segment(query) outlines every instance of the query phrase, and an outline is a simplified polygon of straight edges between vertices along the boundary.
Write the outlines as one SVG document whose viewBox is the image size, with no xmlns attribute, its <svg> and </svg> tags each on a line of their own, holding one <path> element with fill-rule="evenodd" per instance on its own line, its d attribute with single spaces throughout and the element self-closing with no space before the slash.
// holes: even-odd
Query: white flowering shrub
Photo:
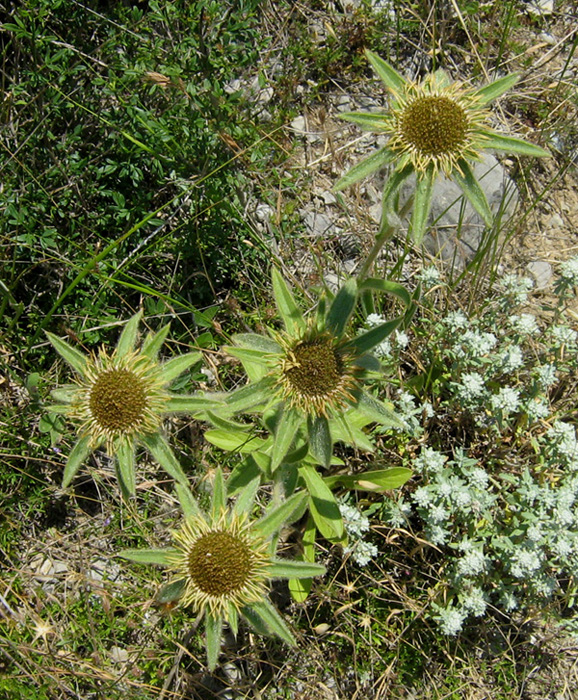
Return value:
<svg viewBox="0 0 578 700">
<path fill-rule="evenodd" d="M 578 592 L 578 449 L 575 402 L 578 355 L 577 316 L 567 309 L 578 285 L 578 258 L 561 265 L 555 288 L 556 295 L 549 306 L 540 302 L 540 315 L 531 312 L 531 280 L 507 274 L 484 306 L 472 313 L 456 309 L 440 317 L 426 295 L 421 316 L 414 321 L 407 349 L 412 358 L 418 356 L 422 372 L 413 375 L 409 356 L 404 363 L 404 347 L 393 348 L 386 362 L 409 368 L 394 401 L 407 429 L 419 443 L 403 461 L 415 471 L 413 486 L 382 505 L 381 516 L 388 525 L 427 541 L 438 551 L 436 596 L 429 609 L 444 635 L 457 635 L 469 621 L 496 610 L 505 614 L 556 601 L 578 622 L 578 611 L 572 616 L 571 607 Z M 428 273 L 420 281 L 439 286 L 444 283 Z"/>
</svg>

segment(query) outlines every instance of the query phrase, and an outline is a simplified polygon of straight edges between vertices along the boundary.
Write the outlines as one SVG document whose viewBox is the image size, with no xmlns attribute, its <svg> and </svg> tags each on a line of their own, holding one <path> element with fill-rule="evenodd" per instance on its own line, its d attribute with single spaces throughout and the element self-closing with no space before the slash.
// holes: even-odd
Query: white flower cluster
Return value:
<svg viewBox="0 0 578 700">
<path fill-rule="evenodd" d="M 454 348 L 454 352 L 458 358 L 463 357 L 468 357 L 476 359 L 480 359 L 487 355 L 497 345 L 497 337 L 492 333 L 484 332 L 480 332 L 476 330 L 466 330 L 460 337 Z"/>
<path fill-rule="evenodd" d="M 520 392 L 512 387 L 502 387 L 499 392 L 491 397 L 491 405 L 494 411 L 500 411 L 505 416 L 509 415 L 517 411 L 520 405 Z"/>
<path fill-rule="evenodd" d="M 527 313 L 522 313 L 522 314 L 510 316 L 508 320 L 510 325 L 513 330 L 521 335 L 535 335 L 539 333 L 539 328 L 534 315 Z"/>
<path fill-rule="evenodd" d="M 524 363 L 523 351 L 519 345 L 511 345 L 500 352 L 497 359 L 497 363 L 499 371 L 509 374 L 523 367 Z"/>
<path fill-rule="evenodd" d="M 499 285 L 505 297 L 503 301 L 505 306 L 509 306 L 513 302 L 519 305 L 524 304 L 527 300 L 529 291 L 533 288 L 534 284 L 530 278 L 526 277 L 520 277 L 514 274 L 506 274 L 501 279 Z"/>
<path fill-rule="evenodd" d="M 435 618 L 442 633 L 448 636 L 456 636 L 462 629 L 463 623 L 467 616 L 467 612 L 452 605 L 445 607 L 437 607 L 437 614 Z"/>
<path fill-rule="evenodd" d="M 364 533 L 368 532 L 370 528 L 369 519 L 357 508 L 346 503 L 342 503 L 338 505 L 343 519 L 345 529 L 350 539 L 350 543 L 344 550 L 344 554 L 351 554 L 353 560 L 360 566 L 366 566 L 372 558 L 378 555 L 378 549 L 375 544 L 365 541 L 363 538 Z"/>
<path fill-rule="evenodd" d="M 418 278 L 426 291 L 441 283 L 442 281 L 440 273 L 438 269 L 433 266 L 428 266 L 430 267 L 423 268 L 418 275 Z"/>
<path fill-rule="evenodd" d="M 560 265 L 560 277 L 570 285 L 574 286 L 578 286 L 578 256 L 565 262 Z"/>
<path fill-rule="evenodd" d="M 573 329 L 566 326 L 555 326 L 550 329 L 550 334 L 556 348 L 564 345 L 571 349 L 575 348 L 578 337 L 578 333 Z"/>
<path fill-rule="evenodd" d="M 443 321 L 446 326 L 453 331 L 468 328 L 470 322 L 468 318 L 462 310 L 455 311 L 449 312 L 446 316 Z"/>
<path fill-rule="evenodd" d="M 536 367 L 536 371 L 537 379 L 539 383 L 544 390 L 548 388 L 557 382 L 556 371 L 557 369 L 555 365 L 551 364 L 547 364 Z"/>
<path fill-rule="evenodd" d="M 568 423 L 561 421 L 555 421 L 551 428 L 546 432 L 546 437 L 551 441 L 555 456 L 563 459 L 567 467 L 572 471 L 578 471 L 578 442 L 576 436 L 576 430 L 574 426 Z"/>
<path fill-rule="evenodd" d="M 458 397 L 466 403 L 470 403 L 485 396 L 486 391 L 484 379 L 482 375 L 476 372 L 462 374 L 461 383 L 457 385 L 457 391 Z"/>
</svg>

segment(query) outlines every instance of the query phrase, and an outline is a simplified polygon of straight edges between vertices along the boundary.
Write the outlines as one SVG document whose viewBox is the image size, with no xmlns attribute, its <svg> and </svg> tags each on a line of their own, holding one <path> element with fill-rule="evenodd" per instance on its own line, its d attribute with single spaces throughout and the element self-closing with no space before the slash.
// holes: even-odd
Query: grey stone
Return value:
<svg viewBox="0 0 578 700">
<path fill-rule="evenodd" d="M 113 646 L 110 650 L 109 653 L 111 660 L 115 663 L 126 663 L 128 659 L 128 654 L 127 650 L 117 646 Z"/>
<path fill-rule="evenodd" d="M 329 235 L 334 235 L 340 231 L 331 218 L 326 214 L 315 211 L 306 211 L 304 214 L 304 220 L 305 226 L 309 234 L 316 238 Z"/>
<path fill-rule="evenodd" d="M 549 283 L 552 278 L 552 267 L 547 261 L 532 261 L 526 267 L 527 271 L 534 280 L 536 289 L 543 289 L 548 286 Z"/>
<path fill-rule="evenodd" d="M 290 125 L 291 129 L 300 135 L 304 135 L 306 132 L 306 121 L 304 116 L 300 115 L 291 121 Z"/>
<path fill-rule="evenodd" d="M 554 213 L 550 218 L 548 222 L 548 227 L 555 229 L 559 229 L 564 227 L 564 221 L 562 217 L 558 213 Z"/>
</svg>

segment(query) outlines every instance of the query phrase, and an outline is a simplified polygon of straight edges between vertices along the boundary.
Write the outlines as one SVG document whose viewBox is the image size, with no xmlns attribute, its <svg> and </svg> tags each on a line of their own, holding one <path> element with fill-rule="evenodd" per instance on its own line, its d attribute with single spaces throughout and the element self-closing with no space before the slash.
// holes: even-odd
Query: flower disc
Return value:
<svg viewBox="0 0 578 700">
<path fill-rule="evenodd" d="M 407 140 L 417 150 L 425 154 L 436 156 L 445 153 L 449 154 L 458 152 L 466 138 L 468 129 L 468 122 L 464 109 L 452 99 L 442 96 L 425 96 L 417 99 L 406 107 L 401 118 L 401 130 Z"/>
<path fill-rule="evenodd" d="M 90 391 L 89 402 L 90 409 L 95 420 L 104 430 L 120 433 L 136 429 L 142 423 L 147 405 L 146 385 L 134 373 L 126 369 L 112 369 L 99 374 Z"/>
<path fill-rule="evenodd" d="M 253 568 L 253 556 L 249 544 L 241 538 L 225 531 L 210 531 L 198 539 L 190 550 L 188 555 L 189 573 L 191 580 L 201 591 L 211 596 L 224 596 L 233 594 L 241 589 L 250 580 Z"/>
</svg>

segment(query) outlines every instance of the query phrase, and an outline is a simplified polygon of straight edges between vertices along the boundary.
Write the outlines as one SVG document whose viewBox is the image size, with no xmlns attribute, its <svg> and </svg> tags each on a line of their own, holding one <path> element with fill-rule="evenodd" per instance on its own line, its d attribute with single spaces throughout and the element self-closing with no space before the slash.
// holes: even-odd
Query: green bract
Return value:
<svg viewBox="0 0 578 700">
<path fill-rule="evenodd" d="M 296 580 L 321 575 L 325 572 L 324 567 L 313 563 L 275 558 L 275 536 L 284 523 L 293 519 L 302 511 L 305 495 L 300 493 L 269 509 L 261 519 L 252 522 L 249 517 L 260 482 L 258 478 L 249 483 L 232 507 L 227 507 L 227 489 L 221 472 L 217 470 L 209 513 L 203 512 L 186 486 L 178 484 L 177 492 L 185 517 L 183 524 L 172 532 L 174 547 L 168 549 L 126 550 L 120 556 L 139 563 L 151 563 L 168 567 L 173 577 L 159 593 L 158 599 L 165 603 L 177 600 L 184 606 L 191 606 L 195 612 L 204 616 L 205 622 L 208 665 L 211 670 L 216 666 L 224 622 L 228 623 L 235 635 L 238 629 L 239 616 L 243 617 L 261 634 L 276 635 L 292 646 L 295 642 L 292 633 L 267 596 L 267 582 L 271 579 L 288 578 Z"/>
<path fill-rule="evenodd" d="M 203 358 L 198 351 L 179 356 L 162 364 L 158 362 L 157 357 L 169 330 L 167 325 L 145 339 L 139 351 L 135 349 L 141 313 L 137 313 L 128 322 L 122 332 L 115 350 L 110 356 L 103 347 L 97 355 L 86 355 L 51 333 L 47 333 L 47 337 L 56 350 L 68 363 L 77 374 L 75 383 L 58 388 L 51 393 L 60 404 L 49 406 L 49 412 L 63 414 L 77 423 L 79 438 L 69 454 L 63 477 L 63 488 L 69 485 L 82 464 L 92 451 L 103 446 L 111 457 L 115 457 L 118 481 L 125 495 L 135 495 L 135 446 L 142 443 L 170 476 L 186 485 L 186 477 L 171 449 L 161 432 L 161 423 L 164 416 L 176 413 L 196 414 L 214 406 L 216 401 L 199 396 L 174 395 L 165 388 L 185 370 Z"/>
<path fill-rule="evenodd" d="M 341 116 L 369 131 L 390 135 L 387 145 L 353 167 L 335 186 L 335 190 L 341 190 L 391 163 L 393 170 L 384 188 L 383 197 L 384 226 L 388 219 L 387 212 L 393 210 L 394 198 L 401 184 L 414 172 L 417 179 L 412 218 L 411 230 L 414 241 L 421 242 L 425 233 L 431 203 L 433 184 L 440 172 L 454 180 L 486 223 L 491 226 L 493 217 L 484 193 L 474 175 L 470 162 L 480 160 L 483 150 L 494 150 L 536 157 L 548 156 L 546 151 L 521 139 L 501 135 L 487 125 L 489 113 L 485 107 L 515 84 L 518 79 L 516 75 L 505 76 L 478 90 L 468 90 L 459 83 L 450 83 L 446 74 L 440 70 L 427 76 L 421 83 L 408 82 L 389 64 L 374 53 L 367 51 L 368 60 L 391 94 L 389 110 L 387 114 L 348 113 Z"/>
</svg>

